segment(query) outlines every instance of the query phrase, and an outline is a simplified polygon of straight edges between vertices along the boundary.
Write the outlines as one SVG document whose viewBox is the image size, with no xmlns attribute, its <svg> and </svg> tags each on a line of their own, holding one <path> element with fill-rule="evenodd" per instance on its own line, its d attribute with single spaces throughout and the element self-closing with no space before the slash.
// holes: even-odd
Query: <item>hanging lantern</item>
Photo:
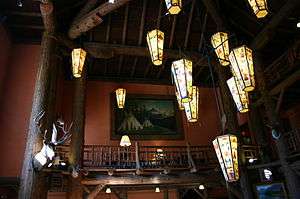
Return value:
<svg viewBox="0 0 300 199">
<path fill-rule="evenodd" d="M 156 193 L 159 193 L 160 192 L 160 188 L 158 187 L 156 187 L 155 190 Z"/>
<path fill-rule="evenodd" d="M 225 179 L 226 181 L 231 182 L 237 181 L 239 178 L 238 164 L 237 147 L 237 137 L 234 135 L 227 134 L 229 135 L 218 136 L 213 142 L 213 145 L 220 165 Z"/>
<path fill-rule="evenodd" d="M 180 0 L 165 0 L 166 6 L 168 10 L 169 14 L 177 14 L 181 11 L 182 5 L 182 1 Z"/>
<path fill-rule="evenodd" d="M 232 72 L 240 86 L 240 88 L 244 91 L 249 92 L 255 89 L 255 84 L 254 69 L 252 55 L 252 50 L 244 45 L 243 46 L 233 49 L 230 53 L 229 58 L 231 65 Z"/>
<path fill-rule="evenodd" d="M 192 97 L 192 61 L 186 59 L 182 59 L 173 62 L 171 67 L 172 75 L 173 79 L 175 83 L 176 89 L 178 92 L 181 99 L 181 102 L 184 103 L 191 101 Z"/>
<path fill-rule="evenodd" d="M 184 106 L 182 102 L 181 101 L 180 95 L 179 94 L 175 88 L 176 99 L 177 97 L 178 106 L 179 110 L 184 110 Z"/>
<path fill-rule="evenodd" d="M 131 146 L 131 142 L 129 136 L 125 135 L 123 135 L 120 142 L 120 146 L 125 147 Z"/>
<path fill-rule="evenodd" d="M 81 77 L 86 56 L 86 50 L 85 52 L 82 48 L 72 49 L 72 67 L 73 75 L 76 79 L 77 78 Z"/>
<path fill-rule="evenodd" d="M 261 18 L 265 17 L 268 13 L 267 2 L 267 0 L 248 0 L 248 1 L 250 5 L 253 10 L 253 11 L 257 18 Z"/>
<path fill-rule="evenodd" d="M 227 84 L 230 90 L 232 96 L 234 100 L 236 105 L 239 112 L 244 113 L 249 111 L 249 104 L 248 93 L 244 91 L 243 92 L 235 79 L 235 77 L 233 77 L 228 80 L 227 79 Z"/>
<path fill-rule="evenodd" d="M 228 56 L 229 56 L 229 49 L 228 34 L 224 32 L 218 32 L 213 35 L 212 34 L 211 41 L 213 48 L 214 46 L 215 52 L 218 58 L 221 65 L 226 66 L 230 64 Z"/>
<path fill-rule="evenodd" d="M 156 29 L 147 33 L 147 41 L 149 52 L 150 50 L 151 59 L 154 65 L 160 65 L 162 64 L 163 56 L 164 35 L 165 34 L 161 31 Z"/>
<path fill-rule="evenodd" d="M 122 88 L 118 88 L 115 92 L 116 92 L 116 96 L 118 108 L 122 109 L 123 107 L 124 109 L 126 94 L 126 89 Z"/>
<path fill-rule="evenodd" d="M 183 103 L 184 105 L 185 112 L 188 122 L 197 122 L 198 118 L 199 102 L 199 88 L 197 86 L 193 86 L 192 89 L 192 101 L 185 103 Z"/>
</svg>

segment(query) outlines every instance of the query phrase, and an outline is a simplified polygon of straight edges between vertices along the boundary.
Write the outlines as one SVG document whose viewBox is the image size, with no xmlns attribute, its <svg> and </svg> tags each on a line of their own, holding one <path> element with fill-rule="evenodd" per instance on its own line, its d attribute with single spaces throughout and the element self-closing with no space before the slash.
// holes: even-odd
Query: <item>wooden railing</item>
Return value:
<svg viewBox="0 0 300 199">
<path fill-rule="evenodd" d="M 300 132 L 297 128 L 296 130 L 291 131 L 283 134 L 284 139 L 287 146 L 287 151 L 289 156 L 290 155 L 299 154 L 300 152 Z"/>
<path fill-rule="evenodd" d="M 213 168 L 218 164 L 216 156 L 213 148 L 209 146 L 139 146 L 136 144 L 135 146 L 127 147 L 96 145 L 84 145 L 83 160 L 82 164 L 85 169 L 94 170 L 121 169 L 130 169 L 134 170 L 139 168 L 144 169 L 156 170 L 157 169 L 188 169 L 195 168 L 200 169 Z M 259 148 L 256 146 L 242 146 L 240 149 L 241 156 L 246 163 L 251 158 L 258 158 Z M 63 161 L 68 162 L 68 146 L 59 146 L 56 150 L 56 155 L 59 155 Z"/>
<path fill-rule="evenodd" d="M 208 166 L 212 165 L 216 163 L 216 158 L 211 147 L 198 146 L 193 146 L 189 147 L 183 146 L 165 146 L 161 147 L 153 146 L 141 146 L 137 148 L 136 146 L 127 147 L 111 146 L 87 145 L 84 149 L 83 165 L 85 168 L 94 169 L 100 168 L 105 169 L 113 168 L 116 169 L 134 169 L 139 168 L 150 169 L 173 168 L 189 168 L 193 166 L 193 160 L 195 165 L 200 166 Z"/>
</svg>

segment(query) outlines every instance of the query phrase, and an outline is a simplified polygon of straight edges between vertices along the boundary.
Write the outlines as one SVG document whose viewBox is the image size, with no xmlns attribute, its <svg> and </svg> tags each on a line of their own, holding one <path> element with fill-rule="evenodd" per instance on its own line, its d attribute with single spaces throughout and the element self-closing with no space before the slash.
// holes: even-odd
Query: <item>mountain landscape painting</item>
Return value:
<svg viewBox="0 0 300 199">
<path fill-rule="evenodd" d="M 126 134 L 135 139 L 179 139 L 183 138 L 179 110 L 178 112 L 175 96 L 152 96 L 142 95 L 128 95 L 126 97 L 125 106 L 122 110 L 117 108 L 116 104 L 113 105 L 113 111 L 112 115 L 114 116 L 112 127 L 113 127 L 112 138 L 118 138 L 125 134 Z"/>
</svg>

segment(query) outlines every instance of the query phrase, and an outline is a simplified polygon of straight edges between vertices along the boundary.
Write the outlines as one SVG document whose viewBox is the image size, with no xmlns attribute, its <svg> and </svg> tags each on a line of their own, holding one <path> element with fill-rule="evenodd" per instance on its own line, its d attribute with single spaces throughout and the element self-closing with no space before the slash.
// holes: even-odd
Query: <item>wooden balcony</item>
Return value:
<svg viewBox="0 0 300 199">
<path fill-rule="evenodd" d="M 85 145 L 84 148 L 82 165 L 85 170 L 92 171 L 107 171 L 111 170 L 118 171 L 134 171 L 138 169 L 141 169 L 145 171 L 151 171 L 182 170 L 187 170 L 194 169 L 201 170 L 214 169 L 218 164 L 214 149 L 210 146 L 138 146 L 137 144 L 134 146 L 126 147 L 98 145 Z M 241 157 L 243 162 L 248 162 L 249 159 L 258 157 L 259 149 L 257 146 L 242 146 L 240 149 Z M 56 148 L 57 154 L 64 162 L 68 162 L 68 146 L 60 146 Z"/>
</svg>

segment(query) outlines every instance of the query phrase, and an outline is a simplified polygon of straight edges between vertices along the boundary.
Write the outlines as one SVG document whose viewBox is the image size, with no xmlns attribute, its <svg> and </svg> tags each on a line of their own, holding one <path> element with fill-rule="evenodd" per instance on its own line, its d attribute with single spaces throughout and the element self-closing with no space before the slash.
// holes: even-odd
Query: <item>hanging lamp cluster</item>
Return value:
<svg viewBox="0 0 300 199">
<path fill-rule="evenodd" d="M 85 51 L 81 48 L 77 48 L 72 50 L 72 69 L 73 75 L 75 78 L 79 78 L 81 77 L 84 65 L 86 56 L 86 51 Z"/>
<path fill-rule="evenodd" d="M 249 111 L 249 106 L 248 93 L 242 90 L 238 84 L 235 77 L 231 77 L 228 81 L 227 79 L 227 84 L 231 93 L 232 96 L 235 102 L 237 108 L 240 113 L 244 113 Z"/>
<path fill-rule="evenodd" d="M 180 0 L 165 0 L 166 6 L 169 14 L 174 15 L 178 14 L 181 11 L 182 7 L 182 1 Z"/>
<path fill-rule="evenodd" d="M 147 35 L 147 41 L 148 47 L 151 57 L 151 59 L 154 65 L 160 65 L 162 64 L 163 56 L 164 35 L 164 34 L 161 30 L 155 29 L 153 30 L 148 32 Z"/>
<path fill-rule="evenodd" d="M 126 93 L 126 89 L 122 88 L 118 88 L 115 92 L 116 93 L 116 97 L 118 109 L 119 108 L 121 109 L 124 108 L 125 104 Z"/>
<path fill-rule="evenodd" d="M 229 59 L 229 49 L 228 34 L 225 32 L 218 32 L 213 35 L 212 34 L 211 41 L 213 48 L 214 46 L 215 52 L 218 58 L 221 65 L 226 66 L 230 64 Z"/>
<path fill-rule="evenodd" d="M 249 103 L 248 92 L 255 90 L 255 80 L 254 67 L 252 55 L 252 50 L 245 45 L 235 48 L 230 51 L 229 48 L 228 35 L 223 32 L 218 32 L 211 37 L 211 43 L 214 48 L 221 65 L 226 65 L 224 64 L 229 62 L 233 77 L 226 82 L 231 92 L 233 98 L 237 107 L 238 111 L 242 113 L 249 111 Z"/>
<path fill-rule="evenodd" d="M 248 0 L 249 3 L 253 11 L 257 18 L 264 18 L 268 13 L 267 0 Z"/>
<path fill-rule="evenodd" d="M 184 103 L 183 103 L 186 116 L 188 122 L 197 122 L 198 120 L 199 101 L 199 88 L 197 86 L 193 86 L 192 89 L 192 97 L 191 101 Z"/>
<path fill-rule="evenodd" d="M 225 179 L 226 181 L 231 182 L 237 181 L 239 179 L 238 158 L 238 151 L 237 153 L 238 142 L 237 138 L 235 135 L 227 134 L 228 135 L 219 136 L 213 141 L 213 145 L 220 165 Z"/>
</svg>

